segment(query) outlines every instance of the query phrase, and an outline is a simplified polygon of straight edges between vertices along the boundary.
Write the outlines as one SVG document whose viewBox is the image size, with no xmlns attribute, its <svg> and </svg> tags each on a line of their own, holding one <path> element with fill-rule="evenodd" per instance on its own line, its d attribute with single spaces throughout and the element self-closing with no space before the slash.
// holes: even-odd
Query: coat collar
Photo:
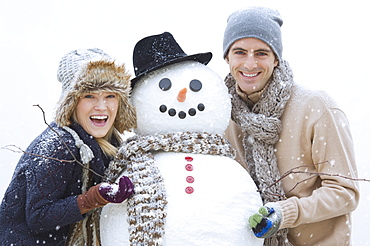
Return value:
<svg viewBox="0 0 370 246">
<path fill-rule="evenodd" d="M 108 167 L 110 160 L 103 152 L 94 137 L 87 133 L 82 127 L 82 126 L 75 122 L 69 127 L 72 129 L 76 132 L 84 143 L 89 146 L 89 148 L 93 151 L 94 155 L 94 157 L 90 162 L 90 168 L 92 169 L 99 174 L 103 176 L 106 168 Z M 101 182 L 101 177 L 97 176 L 98 175 L 93 175 L 93 178 L 94 182 L 99 183 Z"/>
</svg>

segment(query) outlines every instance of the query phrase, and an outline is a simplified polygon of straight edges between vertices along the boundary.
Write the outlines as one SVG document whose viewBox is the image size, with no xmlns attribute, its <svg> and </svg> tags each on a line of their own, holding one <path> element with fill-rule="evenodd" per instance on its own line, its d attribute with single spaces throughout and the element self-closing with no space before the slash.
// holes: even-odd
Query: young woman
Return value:
<svg viewBox="0 0 370 246">
<path fill-rule="evenodd" d="M 117 66 L 103 50 L 95 49 L 73 51 L 65 55 L 60 62 L 58 73 L 58 79 L 62 84 L 62 94 L 56 110 L 55 121 L 48 125 L 47 129 L 32 142 L 21 158 L 15 170 L 13 177 L 2 202 L 0 213 L 0 239 L 1 245 L 62 245 L 66 244 L 81 245 L 96 245 L 99 241 L 98 224 L 99 208 L 110 202 L 118 203 L 123 201 L 133 193 L 133 185 L 127 177 L 122 177 L 117 184 L 102 183 L 102 177 L 111 160 L 117 152 L 117 148 L 122 141 L 120 135 L 124 131 L 135 127 L 136 121 L 135 111 L 128 101 L 130 89 L 129 75 L 126 71 L 124 66 Z"/>
</svg>

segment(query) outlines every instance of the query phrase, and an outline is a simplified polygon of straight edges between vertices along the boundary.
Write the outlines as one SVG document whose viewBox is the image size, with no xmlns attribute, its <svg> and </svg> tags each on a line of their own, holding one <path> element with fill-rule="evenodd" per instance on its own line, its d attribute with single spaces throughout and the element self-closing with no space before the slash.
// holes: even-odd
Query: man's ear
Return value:
<svg viewBox="0 0 370 246">
<path fill-rule="evenodd" d="M 229 64 L 229 60 L 227 55 L 224 59 L 225 60 L 227 64 Z"/>
</svg>

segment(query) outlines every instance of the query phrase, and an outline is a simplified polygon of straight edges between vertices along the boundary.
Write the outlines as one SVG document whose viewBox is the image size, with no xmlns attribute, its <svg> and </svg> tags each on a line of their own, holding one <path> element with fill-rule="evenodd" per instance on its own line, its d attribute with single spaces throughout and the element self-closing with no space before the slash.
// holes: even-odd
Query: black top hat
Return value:
<svg viewBox="0 0 370 246">
<path fill-rule="evenodd" d="M 131 86 L 133 87 L 139 78 L 155 70 L 181 61 L 190 60 L 197 61 L 203 64 L 207 65 L 210 60 L 211 60 L 212 56 L 211 52 L 197 54 L 188 56 L 181 48 L 174 38 L 171 33 L 167 32 L 157 35 L 149 36 L 144 38 L 137 42 L 134 49 L 133 56 L 133 64 L 136 77 L 131 80 Z"/>
</svg>

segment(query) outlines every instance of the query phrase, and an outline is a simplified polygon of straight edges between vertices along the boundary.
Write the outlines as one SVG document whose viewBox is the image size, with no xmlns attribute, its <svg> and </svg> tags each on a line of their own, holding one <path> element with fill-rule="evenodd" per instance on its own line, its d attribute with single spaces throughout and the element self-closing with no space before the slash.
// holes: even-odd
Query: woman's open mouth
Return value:
<svg viewBox="0 0 370 246">
<path fill-rule="evenodd" d="M 89 117 L 91 118 L 90 119 L 94 125 L 100 126 L 104 126 L 108 119 L 108 116 L 106 115 L 94 115 Z"/>
</svg>

